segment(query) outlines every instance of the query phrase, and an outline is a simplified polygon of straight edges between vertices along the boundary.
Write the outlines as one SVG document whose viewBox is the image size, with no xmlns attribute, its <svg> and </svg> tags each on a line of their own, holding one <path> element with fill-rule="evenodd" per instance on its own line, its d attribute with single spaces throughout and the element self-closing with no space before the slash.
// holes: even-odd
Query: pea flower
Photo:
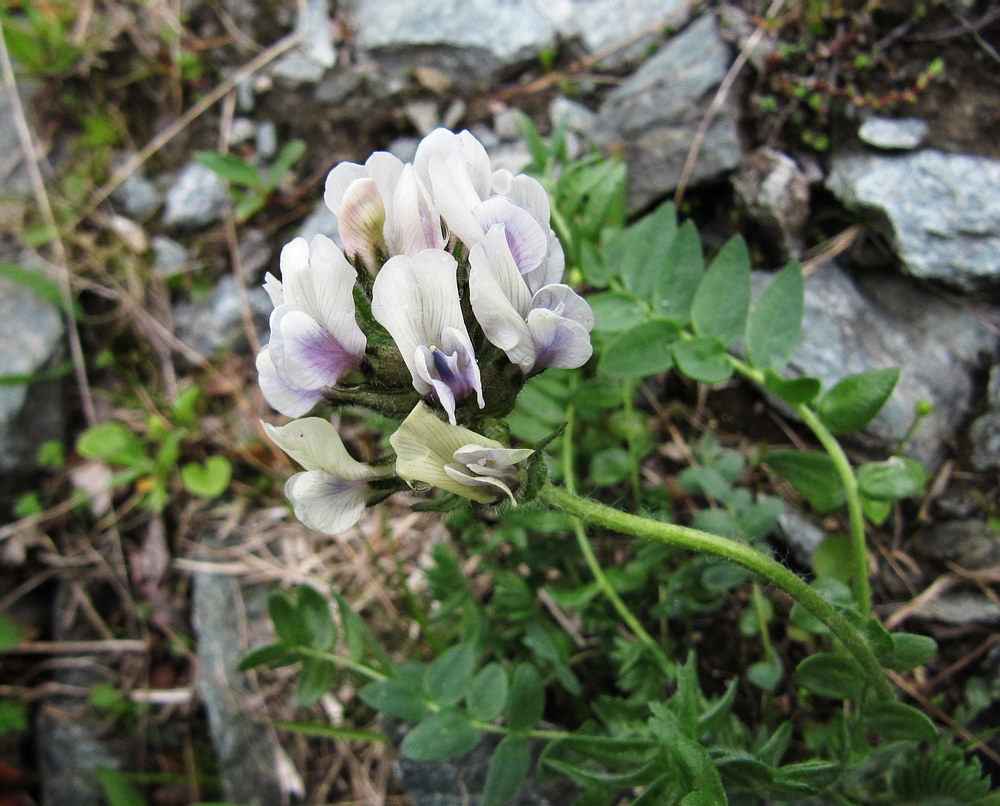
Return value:
<svg viewBox="0 0 1000 806">
<path fill-rule="evenodd" d="M 343 374 L 357 366 L 364 357 L 366 338 L 354 319 L 353 289 L 355 272 L 335 245 L 326 236 L 318 235 L 308 245 L 303 238 L 296 238 L 282 250 L 280 261 L 282 282 L 268 274 L 264 285 L 275 307 L 270 319 L 271 336 L 269 344 L 262 350 L 257 360 L 260 383 L 266 399 L 277 410 L 289 416 L 299 416 L 309 411 L 328 389 L 334 386 Z"/>
<path fill-rule="evenodd" d="M 505 351 L 510 361 L 518 365 L 525 376 L 549 367 L 572 368 L 581 366 L 593 355 L 589 334 L 594 325 L 594 316 L 588 304 L 568 286 L 561 284 L 543 285 L 532 293 L 527 278 L 521 274 L 507 238 L 505 225 L 499 223 L 492 226 L 484 239 L 470 250 L 470 293 L 473 312 L 490 342 Z"/>
<path fill-rule="evenodd" d="M 405 165 L 396 157 L 386 152 L 375 152 L 363 166 L 353 163 L 340 163 L 328 174 L 324 195 L 325 203 L 338 218 L 338 231 L 348 257 L 359 261 L 371 275 L 375 274 L 388 257 L 398 254 L 414 254 L 427 248 L 443 248 L 445 244 L 440 218 L 420 188 L 412 165 Z"/>
<path fill-rule="evenodd" d="M 519 464 L 533 454 L 534 450 L 505 448 L 501 443 L 462 427 L 442 422 L 424 403 L 420 401 L 389 441 L 396 453 L 396 473 L 408 482 L 423 482 L 481 503 L 494 503 L 505 494 L 515 506 L 517 502 L 510 485 L 515 482 Z"/>
<path fill-rule="evenodd" d="M 291 418 L 306 414 L 344 374 L 359 365 L 365 355 L 366 337 L 356 322 L 353 295 L 356 272 L 329 238 L 318 234 L 308 244 L 303 238 L 296 238 L 284 247 L 280 255 L 281 282 L 268 273 L 265 286 L 275 307 L 270 318 L 270 341 L 256 358 L 260 385 L 268 404 Z"/>
<path fill-rule="evenodd" d="M 387 494 L 370 483 L 395 475 L 391 467 L 376 468 L 359 462 L 349 455 L 335 428 L 329 421 L 315 416 L 292 421 L 281 428 L 262 422 L 265 432 L 274 443 L 305 469 L 289 478 L 285 486 L 285 494 L 291 503 L 296 517 L 309 528 L 322 533 L 333 534 L 345 531 L 356 524 L 365 508 Z"/>
<path fill-rule="evenodd" d="M 425 250 L 414 256 L 398 255 L 389 259 L 375 278 L 372 300 L 372 315 L 392 336 L 411 375 L 414 387 L 421 396 L 433 395 L 446 412 L 452 425 L 456 424 L 455 411 L 457 402 L 474 392 L 480 409 L 485 406 L 479 368 L 462 313 L 457 284 L 457 261 L 444 250 Z"/>
</svg>

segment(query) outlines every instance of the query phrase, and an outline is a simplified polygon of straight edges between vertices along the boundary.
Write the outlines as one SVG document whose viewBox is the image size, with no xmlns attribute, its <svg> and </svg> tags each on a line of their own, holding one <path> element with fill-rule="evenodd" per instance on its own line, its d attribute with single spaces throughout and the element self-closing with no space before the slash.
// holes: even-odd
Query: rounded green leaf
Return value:
<svg viewBox="0 0 1000 806">
<path fill-rule="evenodd" d="M 890 741 L 896 740 L 934 742 L 937 737 L 937 730 L 930 718 L 920 710 L 906 704 L 897 702 L 882 702 L 876 704 L 866 712 L 869 730 L 880 737 Z"/>
<path fill-rule="evenodd" d="M 876 501 L 891 501 L 901 499 L 921 492 L 926 481 L 926 471 L 921 463 L 907 457 L 895 456 L 883 461 L 868 463 L 860 467 L 857 472 L 858 484 L 863 495 Z"/>
<path fill-rule="evenodd" d="M 410 681 L 395 678 L 370 683 L 361 688 L 358 693 L 361 700 L 372 709 L 396 718 L 416 723 L 425 718 L 430 711 L 419 689 L 412 685 Z"/>
<path fill-rule="evenodd" d="M 659 269 L 653 289 L 652 301 L 654 312 L 658 315 L 683 325 L 690 321 L 692 303 L 704 272 L 704 260 L 700 236 L 696 227 L 692 221 L 687 221 L 676 230 L 669 243 L 669 247 L 659 256 Z"/>
<path fill-rule="evenodd" d="M 823 423 L 835 434 L 845 434 L 860 430 L 870 423 L 882 408 L 890 397 L 899 377 L 899 368 L 874 370 L 849 376 L 840 381 L 821 398 L 817 407 L 817 411 Z"/>
<path fill-rule="evenodd" d="M 748 358 L 753 365 L 761 369 L 779 370 L 788 363 L 798 345 L 803 313 L 804 288 L 800 264 L 793 262 L 777 273 L 760 297 L 750 314 L 747 325 L 746 344 Z"/>
<path fill-rule="evenodd" d="M 401 752 L 409 758 L 421 761 L 433 761 L 466 754 L 475 748 L 479 738 L 479 732 L 470 722 L 467 716 L 458 710 L 449 709 L 434 713 L 419 723 L 407 733 L 401 744 Z"/>
<path fill-rule="evenodd" d="M 612 291 L 589 296 L 587 300 L 594 314 L 595 320 L 594 330 L 601 332 L 620 332 L 643 322 L 646 317 L 642 304 L 631 295 L 620 292 Z"/>
<path fill-rule="evenodd" d="M 805 404 L 813 400 L 821 391 L 822 385 L 819 379 L 807 376 L 790 379 L 785 379 L 771 369 L 767 369 L 764 374 L 764 386 L 785 402 L 791 405 Z"/>
<path fill-rule="evenodd" d="M 332 662 L 325 658 L 307 657 L 303 661 L 298 677 L 295 695 L 295 707 L 300 708 L 306 708 L 316 703 L 332 686 L 336 673 L 336 668 Z"/>
<path fill-rule="evenodd" d="M 515 668 L 509 692 L 507 710 L 507 726 L 513 730 L 521 730 L 533 728 L 542 717 L 545 702 L 544 689 L 541 677 L 536 667 L 527 663 L 521 663 Z"/>
<path fill-rule="evenodd" d="M 509 686 L 507 670 L 499 663 L 494 662 L 487 665 L 474 677 L 469 686 L 467 694 L 467 707 L 474 718 L 483 722 L 491 722 L 501 713 L 507 700 Z"/>
<path fill-rule="evenodd" d="M 928 636 L 910 633 L 891 633 L 892 646 L 889 652 L 878 652 L 879 660 L 883 667 L 898 671 L 907 671 L 926 664 L 933 658 L 937 651 L 936 641 Z"/>
<path fill-rule="evenodd" d="M 598 369 L 607 376 L 617 378 L 639 378 L 664 372 L 673 366 L 672 344 L 679 338 L 680 332 L 678 326 L 665 320 L 654 319 L 631 328 L 621 333 L 605 347 Z"/>
<path fill-rule="evenodd" d="M 181 480 L 185 489 L 194 495 L 205 498 L 216 498 L 226 490 L 230 483 L 232 468 L 228 459 L 219 455 L 215 455 L 208 458 L 203 464 L 195 463 L 185 464 L 181 469 Z"/>
<path fill-rule="evenodd" d="M 860 665 L 853 657 L 837 653 L 828 652 L 813 655 L 802 661 L 796 669 L 793 677 L 797 684 L 820 696 L 836 699 L 846 699 L 859 696 L 865 684 L 865 675 Z"/>
<path fill-rule="evenodd" d="M 144 455 L 142 444 L 138 436 L 123 423 L 116 421 L 107 421 L 88 428 L 79 437 L 76 444 L 77 451 L 86 458 L 111 462 L 116 464 L 129 465 Z"/>
<path fill-rule="evenodd" d="M 427 668 L 424 680 L 425 690 L 429 699 L 437 704 L 445 706 L 457 704 L 464 696 L 466 687 L 474 671 L 477 653 L 474 643 L 464 642 L 448 649 Z"/>
<path fill-rule="evenodd" d="M 725 345 L 733 344 L 743 333 L 747 321 L 751 289 L 750 259 L 746 244 L 742 237 L 734 236 L 725 244 L 712 261 L 698 286 L 691 308 L 692 321 L 695 331 L 701 336 L 715 337 Z"/>
<path fill-rule="evenodd" d="M 811 558 L 812 567 L 817 576 L 835 578 L 843 582 L 849 582 L 853 575 L 853 556 L 851 539 L 841 534 L 830 534 L 815 549 Z"/>
<path fill-rule="evenodd" d="M 833 460 L 825 453 L 809 451 L 775 451 L 767 455 L 765 461 L 772 469 L 788 479 L 794 488 L 808 499 L 810 505 L 820 513 L 830 512 L 843 506 L 846 500 L 841 481 Z"/>
<path fill-rule="evenodd" d="M 728 379 L 733 373 L 733 368 L 722 342 L 713 337 L 700 337 L 676 343 L 673 348 L 673 356 L 678 370 L 684 375 L 694 380 L 710 384 L 719 384 Z"/>
</svg>

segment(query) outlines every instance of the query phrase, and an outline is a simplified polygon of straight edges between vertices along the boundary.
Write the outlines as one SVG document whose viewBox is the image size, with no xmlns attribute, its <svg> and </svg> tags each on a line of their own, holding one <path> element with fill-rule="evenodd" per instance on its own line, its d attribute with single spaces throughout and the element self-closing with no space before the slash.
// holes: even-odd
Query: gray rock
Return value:
<svg viewBox="0 0 1000 806">
<path fill-rule="evenodd" d="M 232 122 L 229 137 L 229 142 L 231 146 L 246 143 L 255 138 L 257 131 L 257 126 L 252 119 L 245 117 L 236 117 Z"/>
<path fill-rule="evenodd" d="M 555 44 L 556 29 L 531 0 L 356 0 L 343 10 L 355 34 L 355 43 L 361 48 L 369 51 L 390 68 L 434 67 L 451 78 L 458 89 L 468 89 L 490 81 L 501 68 L 520 62 Z"/>
<path fill-rule="evenodd" d="M 778 521 L 778 530 L 774 533 L 779 536 L 788 547 L 796 562 L 806 567 L 810 567 L 813 553 L 827 535 L 827 533 L 786 502 Z"/>
<path fill-rule="evenodd" d="M 899 277 L 868 276 L 856 284 L 832 261 L 822 265 L 806 278 L 804 315 L 801 342 L 784 374 L 818 377 L 827 389 L 847 375 L 879 368 L 902 367 L 899 383 L 888 403 L 872 423 L 855 437 L 864 445 L 881 453 L 895 451 L 912 424 L 916 403 L 925 400 L 933 404 L 933 412 L 921 420 L 905 452 L 933 468 L 942 460 L 945 443 L 952 438 L 967 416 L 975 395 L 971 374 L 984 358 L 996 354 L 1000 341 L 973 313 Z M 759 290 L 768 280 L 766 273 L 756 272 L 753 285 Z"/>
<path fill-rule="evenodd" d="M 264 121 L 257 125 L 255 146 L 257 155 L 265 159 L 269 159 L 274 156 L 277 151 L 278 138 L 276 126 L 273 121 Z"/>
<path fill-rule="evenodd" d="M 241 304 L 235 280 L 230 274 L 221 279 L 206 301 L 198 304 L 188 303 L 178 305 L 173 314 L 178 337 L 204 356 L 211 358 L 221 355 L 224 350 L 233 349 L 244 343 L 245 335 Z M 269 297 L 261 286 L 248 289 L 249 300 L 258 337 L 262 342 L 266 342 L 267 320 L 273 308 Z"/>
<path fill-rule="evenodd" d="M 154 182 L 137 174 L 133 174 L 125 179 L 113 194 L 115 200 L 120 203 L 125 214 L 130 218 L 141 221 L 149 217 L 163 202 L 163 195 Z"/>
<path fill-rule="evenodd" d="M 271 258 L 271 244 L 266 235 L 262 231 L 255 229 L 248 229 L 242 233 L 239 245 L 239 254 L 244 275 L 247 279 L 252 279 L 268 264 Z"/>
<path fill-rule="evenodd" d="M 644 208 L 676 187 L 705 111 L 729 66 L 729 54 L 711 15 L 705 15 L 669 41 L 665 47 L 611 93 L 599 108 L 594 140 L 604 147 L 619 145 L 624 148 L 629 172 L 629 206 L 633 211 Z M 741 156 L 738 134 L 738 108 L 728 99 L 721 107 L 707 131 L 690 179 L 691 184 L 717 178 L 740 164 Z"/>
<path fill-rule="evenodd" d="M 5 326 L 0 333 L 0 376 L 15 375 L 32 375 L 50 366 L 62 350 L 64 327 L 62 315 L 57 309 L 23 286 L 0 277 L 0 319 Z M 0 473 L 11 474 L 26 472 L 36 468 L 36 450 L 45 440 L 62 438 L 64 426 L 64 411 L 59 380 L 23 385 L 0 385 Z"/>
<path fill-rule="evenodd" d="M 974 469 L 980 472 L 992 470 L 1000 470 L 1000 366 L 991 367 L 987 392 L 988 403 L 991 409 L 974 420 L 969 429 L 968 435 L 971 449 L 970 460 Z"/>
<path fill-rule="evenodd" d="M 303 84 L 314 84 L 319 82 L 328 70 L 336 64 L 336 58 L 328 4 L 327 0 L 308 0 L 298 6 L 302 10 L 297 19 L 297 30 L 303 38 L 302 45 L 279 59 L 271 68 L 271 75 L 285 85 L 293 88 Z"/>
<path fill-rule="evenodd" d="M 30 196 L 32 192 L 31 180 L 27 167 L 22 158 L 21 142 L 16 129 L 14 112 L 9 92 L 5 89 L 0 95 L 0 198 L 21 198 Z M 22 105 L 27 108 L 37 91 L 36 82 L 22 80 L 16 84 Z"/>
<path fill-rule="evenodd" d="M 166 193 L 166 207 L 163 219 L 164 225 L 185 228 L 198 228 L 222 219 L 230 203 L 230 198 L 227 193 L 226 184 L 217 174 L 199 163 L 191 162 L 183 168 L 175 181 Z"/>
<path fill-rule="evenodd" d="M 174 240 L 164 235 L 157 235 L 152 238 L 150 243 L 153 253 L 153 268 L 155 273 L 162 278 L 167 278 L 183 272 L 190 268 L 188 251 L 186 247 Z"/>
<path fill-rule="evenodd" d="M 1000 604 L 981 594 L 961 592 L 934 598 L 920 605 L 919 609 L 913 613 L 911 617 L 955 627 L 975 627 L 994 626 L 1000 624 Z"/>
<path fill-rule="evenodd" d="M 775 257 L 780 264 L 801 254 L 804 244 L 803 236 L 809 213 L 809 184 L 807 178 L 792 159 L 783 153 L 765 147 L 754 151 L 731 179 L 738 202 L 748 217 L 768 235 L 775 248 Z"/>
<path fill-rule="evenodd" d="M 278 755 L 280 751 L 275 733 L 257 718 L 265 711 L 262 697 L 250 684 L 247 676 L 237 671 L 239 660 L 251 649 L 244 637 L 246 628 L 243 601 L 238 580 L 228 575 L 197 572 L 193 575 L 192 615 L 198 641 L 197 648 L 198 661 L 196 683 L 198 694 L 205 706 L 212 740 L 218 757 L 225 799 L 232 802 L 260 806 L 276 806 L 286 801 L 278 775 Z"/>
<path fill-rule="evenodd" d="M 827 186 L 849 208 L 874 214 L 874 224 L 884 231 L 907 271 L 917 277 L 942 281 L 967 291 L 1000 284 L 1000 161 L 983 158 L 926 150 L 898 156 L 866 155 L 842 155 L 835 158 Z"/>
<path fill-rule="evenodd" d="M 331 238 L 342 249 L 342 245 L 337 226 L 337 219 L 327 206 L 324 201 L 320 200 L 313 211 L 303 222 L 297 236 L 304 238 L 309 242 L 316 234 L 321 234 Z"/>
<path fill-rule="evenodd" d="M 874 116 L 866 119 L 859 128 L 858 135 L 861 140 L 878 148 L 896 150 L 911 150 L 920 146 L 926 137 L 930 127 L 925 121 L 916 118 L 894 119 Z"/>
<path fill-rule="evenodd" d="M 966 519 L 941 522 L 921 530 L 908 542 L 907 549 L 917 555 L 943 564 L 950 563 L 969 570 L 977 570 L 1000 565 L 1000 534 L 986 521 L 978 519 Z"/>
<path fill-rule="evenodd" d="M 551 0 L 536 4 L 564 39 L 579 39 L 589 51 L 594 52 L 620 44 L 624 46 L 602 61 L 606 65 L 619 64 L 642 55 L 646 47 L 657 38 L 665 27 L 678 27 L 688 20 L 692 4 L 686 0 Z"/>
</svg>

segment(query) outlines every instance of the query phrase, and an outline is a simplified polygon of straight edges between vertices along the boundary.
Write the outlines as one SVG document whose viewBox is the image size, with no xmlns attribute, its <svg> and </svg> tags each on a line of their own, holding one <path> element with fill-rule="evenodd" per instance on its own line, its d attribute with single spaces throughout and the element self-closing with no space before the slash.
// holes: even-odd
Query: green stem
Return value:
<svg viewBox="0 0 1000 806">
<path fill-rule="evenodd" d="M 660 646 L 646 630 L 617 593 L 604 573 L 586 533 L 580 517 L 572 517 L 573 528 L 577 543 L 583 557 L 599 588 L 619 616 L 636 638 L 648 647 L 664 668 L 670 668 L 670 662 Z M 572 404 L 566 408 L 566 426 L 563 434 L 564 448 L 563 452 L 564 482 L 571 495 L 575 495 L 575 478 L 573 464 L 573 431 L 575 410 Z"/>
<path fill-rule="evenodd" d="M 851 537 L 855 590 L 860 611 L 866 615 L 871 613 L 871 594 L 868 573 L 867 550 L 864 528 L 864 517 L 857 479 L 850 462 L 836 438 L 808 405 L 799 403 L 792 407 L 802 420 L 813 433 L 833 462 L 844 490 L 848 513 Z M 735 357 L 728 356 L 730 362 L 736 371 L 761 387 L 765 386 L 763 372 L 749 366 Z"/>
<path fill-rule="evenodd" d="M 294 651 L 300 655 L 318 658 L 330 661 L 349 670 L 376 681 L 383 681 L 389 679 L 389 676 L 371 667 L 344 656 L 304 646 L 297 646 Z"/>
<path fill-rule="evenodd" d="M 892 699 L 893 695 L 876 657 L 863 638 L 835 608 L 792 571 L 750 547 L 735 541 L 690 528 L 634 516 L 583 498 L 546 483 L 538 495 L 549 505 L 587 522 L 633 536 L 716 556 L 739 565 L 767 579 L 798 601 L 829 628 L 861 665 L 880 699 Z"/>
</svg>

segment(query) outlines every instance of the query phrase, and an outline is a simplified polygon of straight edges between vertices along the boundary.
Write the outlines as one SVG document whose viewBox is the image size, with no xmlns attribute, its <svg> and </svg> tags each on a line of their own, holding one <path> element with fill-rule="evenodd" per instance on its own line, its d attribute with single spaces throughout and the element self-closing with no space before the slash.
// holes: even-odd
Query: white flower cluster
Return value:
<svg viewBox="0 0 1000 806">
<path fill-rule="evenodd" d="M 281 280 L 268 273 L 265 285 L 275 307 L 270 319 L 270 341 L 257 358 L 260 385 L 268 403 L 288 417 L 304 417 L 320 402 L 360 405 L 405 419 L 389 440 L 396 454 L 395 466 L 368 466 L 351 459 L 330 422 L 312 416 L 266 431 L 272 440 L 307 469 L 291 478 L 285 488 L 300 521 L 321 532 L 338 532 L 354 525 L 366 505 L 394 491 L 393 478 L 433 485 L 485 504 L 507 497 L 516 504 L 517 465 L 533 452 L 508 448 L 465 427 L 508 413 L 525 379 L 547 367 L 578 368 L 591 357 L 592 312 L 586 302 L 562 281 L 564 254 L 550 224 L 549 196 L 535 179 L 492 169 L 485 148 L 469 133 L 437 129 L 420 142 L 412 165 L 384 152 L 374 153 L 363 166 L 344 162 L 333 169 L 326 181 L 325 202 L 336 216 L 343 251 L 324 235 L 294 240 L 281 250 Z M 447 424 L 433 410 L 444 412 Z"/>
</svg>

